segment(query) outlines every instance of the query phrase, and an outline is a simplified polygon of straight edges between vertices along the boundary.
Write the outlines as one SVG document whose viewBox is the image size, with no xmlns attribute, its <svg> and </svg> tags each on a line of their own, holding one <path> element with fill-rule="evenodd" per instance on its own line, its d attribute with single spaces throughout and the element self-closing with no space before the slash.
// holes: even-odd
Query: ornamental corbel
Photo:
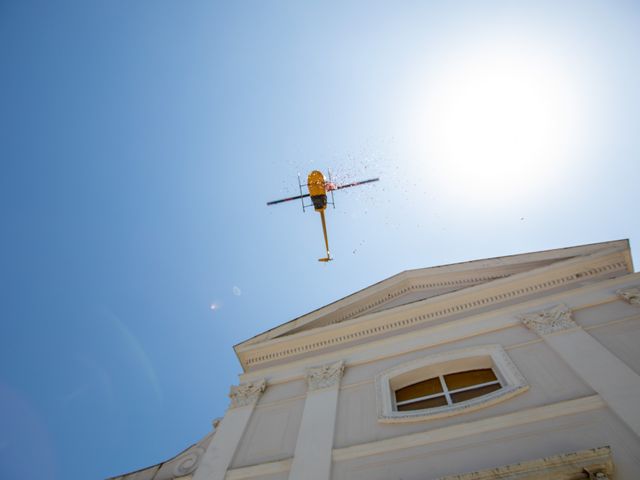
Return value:
<svg viewBox="0 0 640 480">
<path fill-rule="evenodd" d="M 231 408 L 246 406 L 255 404 L 266 388 L 266 379 L 262 379 L 256 381 L 244 383 L 237 386 L 231 386 L 229 396 L 231 400 Z"/>
<path fill-rule="evenodd" d="M 521 320 L 526 327 L 540 335 L 545 335 L 568 329 L 574 328 L 578 326 L 572 318 L 572 311 L 567 305 L 561 304 L 550 309 L 520 316 Z"/>
<path fill-rule="evenodd" d="M 618 296 L 630 304 L 640 306 L 640 286 L 628 287 L 630 288 L 621 289 L 616 292 Z"/>
<path fill-rule="evenodd" d="M 334 363 L 326 365 L 307 369 L 307 375 L 306 377 L 309 391 L 332 387 L 333 386 L 339 383 L 344 371 L 344 361 L 339 361 Z"/>
<path fill-rule="evenodd" d="M 610 478 L 608 474 L 605 470 L 594 470 L 585 468 L 584 471 L 588 476 L 589 480 L 609 480 Z"/>
</svg>

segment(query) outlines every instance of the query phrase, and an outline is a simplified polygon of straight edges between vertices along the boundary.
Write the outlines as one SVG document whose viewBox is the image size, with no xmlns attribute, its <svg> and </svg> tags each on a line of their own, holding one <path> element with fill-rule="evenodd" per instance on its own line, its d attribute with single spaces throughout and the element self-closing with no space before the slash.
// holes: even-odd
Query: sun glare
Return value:
<svg viewBox="0 0 640 480">
<path fill-rule="evenodd" d="M 422 103 L 422 121 L 418 122 L 421 132 L 415 132 L 423 141 L 422 154 L 426 155 L 431 175 L 436 174 L 438 185 L 444 190 L 477 202 L 502 201 L 539 190 L 544 180 L 563 174 L 576 155 L 582 127 L 576 88 L 567 68 L 545 55 L 521 49 L 487 48 L 470 51 L 445 65 L 436 77 L 430 76 L 424 87 L 427 96 Z"/>
</svg>

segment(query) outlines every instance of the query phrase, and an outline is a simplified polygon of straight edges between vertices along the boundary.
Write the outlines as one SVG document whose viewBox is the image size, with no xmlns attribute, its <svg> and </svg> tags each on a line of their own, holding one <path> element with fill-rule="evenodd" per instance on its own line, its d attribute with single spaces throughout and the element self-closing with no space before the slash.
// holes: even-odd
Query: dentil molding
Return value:
<svg viewBox="0 0 640 480">
<path fill-rule="evenodd" d="M 521 320 L 526 327 L 540 335 L 545 335 L 579 326 L 572 320 L 572 312 L 570 308 L 564 304 L 560 304 L 550 309 L 520 316 Z"/>
<path fill-rule="evenodd" d="M 245 370 L 255 369 L 262 365 L 287 358 L 319 351 L 329 347 L 347 344 L 354 341 L 377 337 L 384 334 L 443 319 L 449 316 L 470 313 L 479 308 L 483 308 L 561 287 L 566 285 L 626 269 L 627 265 L 620 257 L 620 252 L 614 252 L 592 259 L 591 265 L 577 264 L 559 266 L 552 271 L 538 272 L 534 278 L 527 278 L 500 285 L 491 282 L 477 287 L 483 289 L 463 291 L 454 297 L 447 295 L 442 298 L 437 297 L 420 302 L 413 307 L 405 305 L 392 310 L 374 313 L 370 317 L 364 316 L 345 322 L 319 328 L 314 332 L 301 332 L 267 341 L 236 351 Z"/>
<path fill-rule="evenodd" d="M 231 386 L 229 396 L 231 400 L 231 408 L 246 406 L 255 404 L 260 396 L 266 388 L 266 379 L 262 379 L 251 382 L 243 383 L 237 386 Z"/>
<path fill-rule="evenodd" d="M 308 368 L 306 377 L 309 391 L 311 391 L 331 387 L 338 384 L 344 372 L 344 361 L 339 361 L 337 362 L 317 367 Z"/>
</svg>

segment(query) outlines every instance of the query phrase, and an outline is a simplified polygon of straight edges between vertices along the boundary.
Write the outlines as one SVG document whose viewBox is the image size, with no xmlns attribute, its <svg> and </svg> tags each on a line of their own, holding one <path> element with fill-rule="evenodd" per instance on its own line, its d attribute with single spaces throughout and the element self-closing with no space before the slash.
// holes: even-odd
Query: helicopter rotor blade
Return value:
<svg viewBox="0 0 640 480">
<path fill-rule="evenodd" d="M 365 184 L 374 182 L 379 181 L 379 178 L 371 178 L 373 179 L 369 179 L 361 181 L 351 183 L 342 185 L 339 185 L 335 186 L 334 190 L 338 190 L 346 188 L 348 188 Z"/>
<path fill-rule="evenodd" d="M 308 194 L 302 194 L 304 195 L 300 195 L 286 198 L 273 201 L 267 202 L 267 205 L 272 205 L 295 200 L 305 198 L 311 196 Z"/>
</svg>

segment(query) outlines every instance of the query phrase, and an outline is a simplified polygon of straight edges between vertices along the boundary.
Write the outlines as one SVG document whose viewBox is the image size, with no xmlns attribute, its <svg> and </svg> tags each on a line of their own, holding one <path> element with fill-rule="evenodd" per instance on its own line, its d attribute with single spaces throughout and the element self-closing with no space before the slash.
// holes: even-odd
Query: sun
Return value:
<svg viewBox="0 0 640 480">
<path fill-rule="evenodd" d="M 418 134 L 422 143 L 422 154 L 431 176 L 441 189 L 466 200 L 485 204 L 520 198 L 539 190 L 545 182 L 564 174 L 575 157 L 583 127 L 576 84 L 568 68 L 545 52 L 486 45 L 468 50 L 464 55 L 456 55 L 435 74 L 429 76 L 423 88 L 425 95 L 422 101 Z"/>
</svg>

